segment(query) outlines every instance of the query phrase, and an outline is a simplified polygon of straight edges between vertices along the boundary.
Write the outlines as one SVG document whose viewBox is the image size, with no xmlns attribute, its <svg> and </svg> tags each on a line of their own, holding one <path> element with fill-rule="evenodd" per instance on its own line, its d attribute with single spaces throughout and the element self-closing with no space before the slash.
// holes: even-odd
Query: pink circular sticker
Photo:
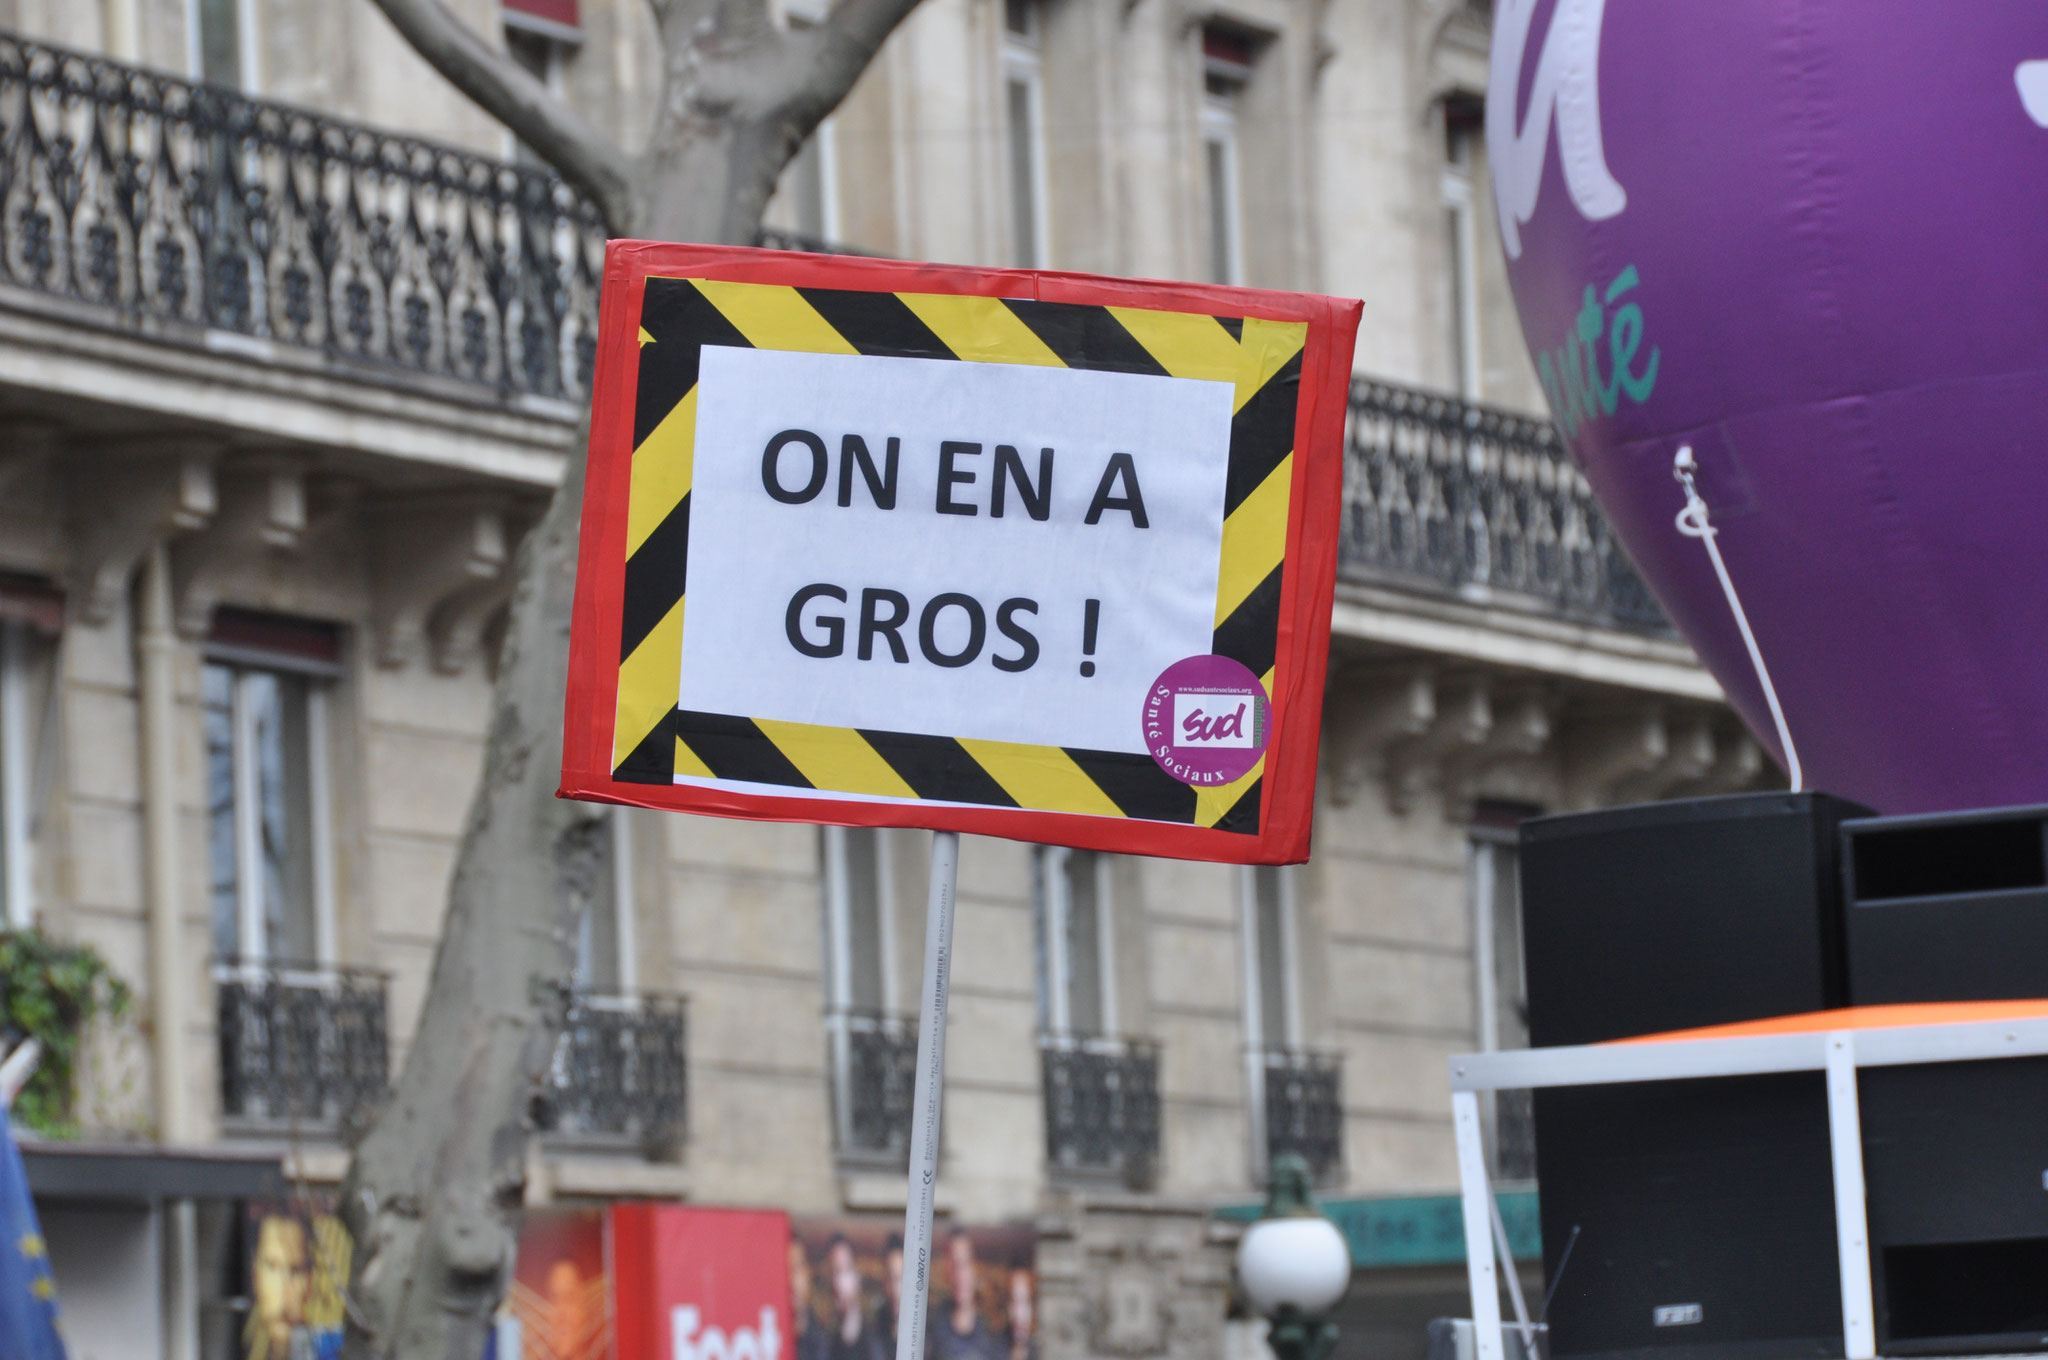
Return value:
<svg viewBox="0 0 2048 1360">
<path fill-rule="evenodd" d="M 1189 657 L 1169 666 L 1147 691 L 1141 720 L 1147 749 L 1161 768 L 1178 781 L 1198 787 L 1226 785 L 1248 773 L 1263 755 L 1270 736 L 1270 705 L 1262 684 L 1247 667 L 1230 658 L 1212 654 Z"/>
</svg>

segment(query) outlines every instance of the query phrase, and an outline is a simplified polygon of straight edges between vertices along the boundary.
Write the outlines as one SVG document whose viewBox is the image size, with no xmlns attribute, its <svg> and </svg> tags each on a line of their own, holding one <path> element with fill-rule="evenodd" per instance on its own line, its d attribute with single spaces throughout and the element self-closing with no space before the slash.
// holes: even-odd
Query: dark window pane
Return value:
<svg viewBox="0 0 2048 1360">
<path fill-rule="evenodd" d="M 878 832 L 872 828 L 849 828 L 843 831 L 846 858 L 849 938 L 845 943 L 849 956 L 851 980 L 850 1003 L 855 1010 L 870 1012 L 881 1011 L 884 1006 L 881 941 L 883 900 L 880 881 L 881 851 Z"/>
<path fill-rule="evenodd" d="M 1290 993 L 1281 872 L 1275 867 L 1259 867 L 1254 870 L 1254 875 L 1261 1037 L 1266 1046 L 1275 1048 L 1287 1046 L 1292 1039 L 1287 1022 Z"/>
<path fill-rule="evenodd" d="M 1069 1020 L 1072 1031 L 1085 1035 L 1103 1034 L 1106 1028 L 1104 975 L 1103 918 L 1107 905 L 1099 900 L 1100 860 L 1095 852 L 1070 851 L 1066 858 L 1066 887 L 1068 896 L 1067 949 L 1069 964 Z"/>
<path fill-rule="evenodd" d="M 208 822 L 209 875 L 215 953 L 224 959 L 241 953 L 237 887 L 238 882 L 234 767 L 233 672 L 223 665 L 206 665 L 202 682 Z"/>
<path fill-rule="evenodd" d="M 1034 90 L 1026 79 L 1012 78 L 1007 83 L 1009 162 L 1011 185 L 1012 226 L 1016 265 L 1027 269 L 1042 265 L 1038 235 L 1038 188 L 1035 163 L 1036 115 Z"/>
<path fill-rule="evenodd" d="M 242 45 L 245 36 L 240 31 L 239 0 L 198 0 L 197 19 L 199 30 L 200 76 L 206 82 L 238 88 L 242 85 Z"/>
<path fill-rule="evenodd" d="M 317 961 L 311 804 L 312 782 L 308 681 L 301 676 L 255 671 L 245 673 L 242 682 L 247 687 L 257 774 L 261 868 L 267 955 L 280 962 L 307 963 Z"/>
<path fill-rule="evenodd" d="M 1208 204 L 1209 268 L 1211 282 L 1234 283 L 1235 209 L 1230 143 L 1225 137 L 1215 136 L 1206 140 L 1206 175 Z"/>
</svg>

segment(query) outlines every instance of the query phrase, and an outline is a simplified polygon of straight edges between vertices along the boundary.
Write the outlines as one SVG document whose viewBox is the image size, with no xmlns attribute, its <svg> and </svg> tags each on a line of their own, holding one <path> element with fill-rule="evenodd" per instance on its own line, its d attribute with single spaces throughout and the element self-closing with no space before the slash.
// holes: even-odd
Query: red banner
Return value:
<svg viewBox="0 0 2048 1360">
<path fill-rule="evenodd" d="M 698 1208 L 644 1203 L 616 1205 L 610 1214 L 619 1357 L 640 1360 L 791 1360 L 791 1325 L 787 1261 L 790 1251 L 790 1222 L 782 1212 Z"/>
</svg>

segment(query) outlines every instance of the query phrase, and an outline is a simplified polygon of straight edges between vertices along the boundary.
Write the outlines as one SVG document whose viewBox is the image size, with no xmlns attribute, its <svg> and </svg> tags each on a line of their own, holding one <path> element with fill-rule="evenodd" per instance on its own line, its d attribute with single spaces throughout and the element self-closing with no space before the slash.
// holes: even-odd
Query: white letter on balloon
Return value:
<svg viewBox="0 0 2048 1360">
<path fill-rule="evenodd" d="M 1496 17 L 1486 109 L 1486 133 L 1501 235 L 1509 258 L 1520 258 L 1519 225 L 1532 220 L 1537 205 L 1552 122 L 1557 126 L 1563 176 L 1574 206 L 1588 221 L 1612 218 L 1626 207 L 1626 193 L 1607 168 L 1604 153 L 1598 86 L 1598 61 L 1605 0 L 1558 0 L 1537 63 L 1525 117 L 1518 126 L 1515 113 L 1521 71 L 1537 0 L 1504 0 Z"/>
</svg>

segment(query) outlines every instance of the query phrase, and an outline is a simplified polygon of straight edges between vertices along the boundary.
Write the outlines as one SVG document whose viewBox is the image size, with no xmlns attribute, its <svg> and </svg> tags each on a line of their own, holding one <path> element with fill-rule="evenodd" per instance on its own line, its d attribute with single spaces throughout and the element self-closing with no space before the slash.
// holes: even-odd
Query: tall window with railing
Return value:
<svg viewBox="0 0 2048 1360">
<path fill-rule="evenodd" d="M 579 927 L 570 994 L 548 1079 L 548 1135 L 557 1142 L 573 1142 L 616 1151 L 636 1151 L 661 1160 L 677 1158 L 685 1134 L 687 1099 L 684 999 L 642 989 L 635 866 L 635 812 L 614 807 L 594 835 L 595 862 L 577 907 Z"/>
<path fill-rule="evenodd" d="M 1529 1042 L 1517 852 L 1519 824 L 1535 810 L 1517 804 L 1481 803 L 1475 811 L 1468 842 L 1469 884 L 1473 914 L 1477 1046 L 1482 1052 L 1526 1048 Z M 1532 1104 L 1529 1091 L 1502 1091 L 1487 1097 L 1494 1176 L 1502 1180 L 1529 1180 L 1536 1175 Z"/>
<path fill-rule="evenodd" d="M 223 1114 L 231 1121 L 336 1127 L 358 1117 L 382 1095 L 388 1078 L 384 983 L 380 975 L 337 967 L 329 687 L 340 670 L 340 635 L 329 625 L 225 609 L 217 612 L 202 671 L 209 861 L 218 1000 Z"/>
<path fill-rule="evenodd" d="M 1342 1119 L 1338 1060 L 1332 1055 L 1312 1051 L 1305 1045 L 1301 988 L 1302 969 L 1297 875 L 1288 869 L 1263 866 L 1241 869 L 1242 915 L 1248 1091 L 1252 1118 L 1252 1165 L 1255 1178 L 1264 1176 L 1272 1157 L 1286 1151 L 1302 1155 L 1319 1179 L 1333 1175 L 1342 1161 Z"/>
<path fill-rule="evenodd" d="M 1036 863 L 1042 1075 L 1044 1087 L 1048 1163 L 1057 1171 L 1117 1177 L 1134 1186 L 1148 1185 L 1159 1153 L 1158 1047 L 1119 1034 L 1112 859 L 1096 852 L 1048 846 L 1038 851 Z"/>
<path fill-rule="evenodd" d="M 339 641 L 332 628 L 224 612 L 213 632 L 202 677 L 207 769 L 212 911 L 216 954 L 223 962 L 272 963 L 308 967 L 334 962 L 332 829 L 329 796 L 328 684 L 338 671 Z"/>
<path fill-rule="evenodd" d="M 828 1054 L 831 1064 L 837 1147 L 841 1159 L 895 1166 L 906 1161 L 917 1039 L 914 1020 L 899 1013 L 894 961 L 895 878 L 889 837 L 874 828 L 823 828 Z"/>
</svg>

